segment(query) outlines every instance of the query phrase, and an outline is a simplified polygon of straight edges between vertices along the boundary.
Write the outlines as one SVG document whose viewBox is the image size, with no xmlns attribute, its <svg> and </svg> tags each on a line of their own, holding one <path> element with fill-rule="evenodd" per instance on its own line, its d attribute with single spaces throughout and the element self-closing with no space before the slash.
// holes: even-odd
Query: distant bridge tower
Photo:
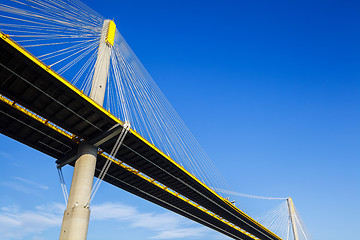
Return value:
<svg viewBox="0 0 360 240">
<path fill-rule="evenodd" d="M 97 148 L 89 143 L 82 142 L 79 147 L 73 175 L 69 197 L 66 209 L 64 214 L 60 236 L 60 240 L 86 240 L 90 215 L 89 203 L 92 189 L 95 170 L 97 154 Z M 90 97 L 101 106 L 103 105 L 110 63 L 111 49 L 114 43 L 114 40 L 116 27 L 114 22 L 110 20 L 105 20 L 103 26 L 94 73 Z"/>
<path fill-rule="evenodd" d="M 296 224 L 295 209 L 292 199 L 290 197 L 286 199 L 288 200 L 287 201 L 289 213 L 292 226 L 293 233 L 294 237 L 294 240 L 299 240 L 297 228 Z"/>
</svg>

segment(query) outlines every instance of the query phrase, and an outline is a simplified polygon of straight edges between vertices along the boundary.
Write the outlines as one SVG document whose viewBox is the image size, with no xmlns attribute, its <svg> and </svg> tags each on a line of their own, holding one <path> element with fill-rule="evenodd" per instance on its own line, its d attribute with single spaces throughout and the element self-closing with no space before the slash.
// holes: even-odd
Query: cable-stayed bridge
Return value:
<svg viewBox="0 0 360 240">
<path fill-rule="evenodd" d="M 102 180 L 211 228 L 235 239 L 284 239 L 292 235 L 294 239 L 308 239 L 298 219 L 291 199 L 287 200 L 289 216 L 283 224 L 287 229 L 285 238 L 275 233 L 277 229 L 272 231 L 235 206 L 226 196 L 227 187 L 217 170 L 133 53 L 117 30 L 114 21 L 106 20 L 79 1 L 61 1 L 23 0 L 0 4 L 1 17 L 5 20 L 0 24 L 2 30 L 0 44 L 0 130 L 4 134 L 57 159 L 60 176 L 62 167 L 68 164 L 75 167 L 73 181 L 69 197 L 64 187 L 64 193 L 69 202 L 64 217 L 60 239 L 86 238 L 90 203 Z M 100 180 L 92 186 L 93 174 Z M 82 229 L 83 235 L 75 233 Z"/>
</svg>

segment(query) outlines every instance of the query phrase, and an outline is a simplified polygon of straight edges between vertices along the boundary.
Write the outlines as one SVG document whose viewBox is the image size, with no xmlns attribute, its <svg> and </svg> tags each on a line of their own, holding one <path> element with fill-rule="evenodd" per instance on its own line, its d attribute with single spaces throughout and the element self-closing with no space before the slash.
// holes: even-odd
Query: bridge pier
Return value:
<svg viewBox="0 0 360 240">
<path fill-rule="evenodd" d="M 98 149 L 93 145 L 82 141 L 79 146 L 77 159 L 75 165 L 73 176 L 67 207 L 64 213 L 60 236 L 59 240 L 85 240 L 87 236 L 88 227 L 90 216 L 90 200 L 96 164 L 97 154 Z M 95 66 L 90 97 L 101 106 L 103 105 L 110 63 L 111 49 L 114 43 L 114 40 L 116 27 L 114 22 L 110 20 L 105 20 L 103 26 L 99 46 L 97 59 Z"/>
<path fill-rule="evenodd" d="M 78 152 L 78 158 L 75 165 L 71 187 L 67 207 L 64 214 L 60 236 L 60 240 L 70 239 L 79 240 L 86 239 L 90 214 L 90 210 L 88 204 L 93 184 L 94 175 L 97 155 L 97 148 L 84 142 L 80 144 Z"/>
</svg>

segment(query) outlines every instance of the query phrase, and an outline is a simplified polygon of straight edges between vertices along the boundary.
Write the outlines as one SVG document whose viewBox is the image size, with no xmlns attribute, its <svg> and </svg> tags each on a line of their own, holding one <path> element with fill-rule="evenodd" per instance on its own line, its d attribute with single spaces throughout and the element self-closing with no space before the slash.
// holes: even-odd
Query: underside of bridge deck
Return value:
<svg viewBox="0 0 360 240">
<path fill-rule="evenodd" d="M 117 138 L 116 134 L 111 134 L 113 129 L 122 129 L 123 123 L 85 95 L 52 70 L 6 36 L 0 32 L 0 132 L 8 136 L 57 159 L 58 164 L 69 164 L 73 166 L 79 143 L 85 141 L 95 144 L 99 149 L 96 171 L 97 176 L 108 158 Z M 212 190 L 133 130 L 130 129 L 108 172 L 104 179 L 107 182 L 218 231 L 235 239 L 263 239 L 272 240 L 280 238 L 258 223 Z"/>
</svg>

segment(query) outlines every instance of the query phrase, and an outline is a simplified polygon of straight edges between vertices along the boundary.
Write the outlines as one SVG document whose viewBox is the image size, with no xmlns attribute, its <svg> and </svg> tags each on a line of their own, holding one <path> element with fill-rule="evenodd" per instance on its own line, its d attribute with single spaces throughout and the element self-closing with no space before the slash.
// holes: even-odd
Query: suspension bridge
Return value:
<svg viewBox="0 0 360 240">
<path fill-rule="evenodd" d="M 90 210 L 90 204 L 100 185 L 104 181 L 215 230 L 234 239 L 253 240 L 310 239 L 291 198 L 285 198 L 280 208 L 269 213 L 262 224 L 237 207 L 227 196 L 235 196 L 209 158 L 127 44 L 117 29 L 114 20 L 107 20 L 79 0 L 9 0 L 0 4 L 0 88 L 0 132 L 56 159 L 63 192 L 67 203 L 59 239 L 86 239 Z M 69 195 L 60 170 L 66 165 L 74 166 L 74 173 Z M 93 186 L 94 175 L 97 179 Z"/>
</svg>

